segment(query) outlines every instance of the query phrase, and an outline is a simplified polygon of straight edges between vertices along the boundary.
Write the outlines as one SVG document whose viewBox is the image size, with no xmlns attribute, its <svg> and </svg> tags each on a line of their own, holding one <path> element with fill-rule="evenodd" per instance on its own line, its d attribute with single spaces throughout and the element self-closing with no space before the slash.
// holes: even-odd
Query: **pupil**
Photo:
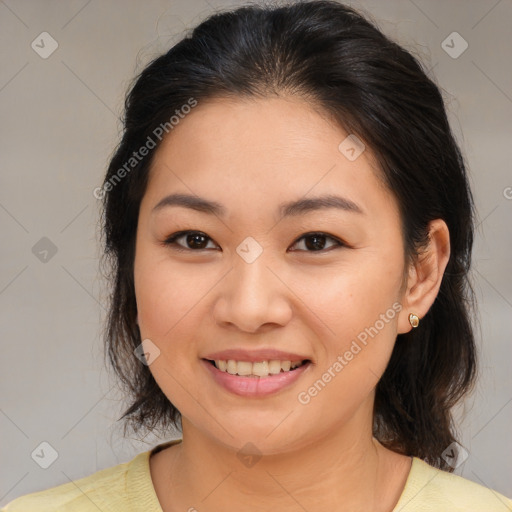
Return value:
<svg viewBox="0 0 512 512">
<path fill-rule="evenodd" d="M 186 242 L 193 246 L 191 247 L 199 248 L 203 248 L 202 245 L 204 244 L 204 239 L 206 238 L 202 235 L 198 234 L 191 234 L 193 235 L 189 235 Z M 200 241 L 199 244 L 194 243 L 197 242 L 198 239 L 203 239 L 203 244 Z M 193 242 L 190 244 L 190 240 L 194 240 L 196 242 Z"/>
<path fill-rule="evenodd" d="M 310 249 L 323 249 L 325 245 L 325 237 L 321 235 L 310 235 L 310 236 L 306 238 L 306 246 Z M 314 240 L 315 242 L 311 244 L 312 243 L 308 243 L 308 240 Z M 323 240 L 323 243 L 317 241 L 319 240 Z"/>
</svg>

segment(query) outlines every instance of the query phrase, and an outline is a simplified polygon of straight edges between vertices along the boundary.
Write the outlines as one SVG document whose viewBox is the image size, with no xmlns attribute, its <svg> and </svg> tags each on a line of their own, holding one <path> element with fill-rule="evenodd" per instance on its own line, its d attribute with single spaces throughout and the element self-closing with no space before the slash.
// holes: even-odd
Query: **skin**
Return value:
<svg viewBox="0 0 512 512">
<path fill-rule="evenodd" d="M 153 455 L 150 460 L 152 480 L 164 512 L 194 509 L 212 512 L 231 510 L 250 511 L 278 509 L 282 511 L 367 510 L 390 512 L 400 497 L 411 467 L 411 459 L 388 450 L 372 437 L 372 415 L 375 387 L 388 362 L 398 333 L 410 331 L 409 312 L 422 318 L 435 300 L 449 256 L 449 234 L 445 223 L 439 219 L 430 223 L 430 243 L 425 257 L 406 268 L 397 201 L 378 178 L 378 168 L 369 148 L 352 162 L 337 149 L 348 133 L 295 96 L 247 100 L 218 98 L 198 105 L 169 133 L 156 153 L 147 190 L 140 206 L 134 272 L 139 324 L 143 340 L 149 338 L 161 352 L 149 367 L 161 389 L 182 414 L 183 442 Z M 235 347 L 249 349 L 272 347 L 305 355 L 314 363 L 293 386 L 265 398 L 241 398 L 219 387 L 203 367 L 200 358 L 214 351 Z M 403 307 L 308 404 L 298 403 L 297 394 L 308 389 L 348 349 L 356 336 L 377 321 L 397 301 Z M 277 209 L 281 202 L 331 193 L 341 195 L 360 205 L 364 215 L 330 208 L 280 220 Z M 150 210 L 167 194 L 179 192 L 196 195 L 221 203 L 228 210 L 225 219 L 181 207 L 169 207 L 153 215 Z M 187 229 L 200 231 L 208 236 L 200 251 L 185 237 L 178 240 L 185 253 L 162 244 L 172 233 Z M 249 265 L 235 250 L 250 235 L 264 248 L 262 254 Z M 307 232 L 323 232 L 348 244 L 342 247 L 326 237 L 323 251 L 308 247 Z M 250 441 L 262 456 L 251 468 L 243 464 L 237 454 Z"/>
</svg>

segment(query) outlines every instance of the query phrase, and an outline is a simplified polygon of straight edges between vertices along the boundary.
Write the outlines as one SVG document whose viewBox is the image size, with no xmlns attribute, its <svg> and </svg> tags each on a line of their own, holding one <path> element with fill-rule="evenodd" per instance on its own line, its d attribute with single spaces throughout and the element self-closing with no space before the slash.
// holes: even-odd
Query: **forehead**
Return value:
<svg viewBox="0 0 512 512">
<path fill-rule="evenodd" d="M 242 164 L 244 168 L 272 166 L 276 164 L 294 163 L 318 159 L 320 156 L 324 159 L 337 153 L 339 144 L 347 135 L 343 130 L 322 116 L 303 100 L 296 97 L 274 97 L 270 98 L 215 98 L 199 104 L 175 126 L 165 138 L 157 153 L 187 158 L 189 162 L 203 163 L 211 159 L 212 163 L 221 162 L 229 168 Z M 240 162 L 240 158 L 252 157 L 254 160 Z"/>
<path fill-rule="evenodd" d="M 294 97 L 277 97 L 260 99 L 236 99 L 218 98 L 199 104 L 175 126 L 163 140 L 154 157 L 147 193 L 153 202 L 168 192 L 176 190 L 205 197 L 214 197 L 221 203 L 240 207 L 275 204 L 309 195 L 339 194 L 371 209 L 373 204 L 376 209 L 392 199 L 378 177 L 379 169 L 368 147 L 356 159 L 349 159 L 343 151 L 352 140 L 342 128 L 301 99 Z"/>
</svg>

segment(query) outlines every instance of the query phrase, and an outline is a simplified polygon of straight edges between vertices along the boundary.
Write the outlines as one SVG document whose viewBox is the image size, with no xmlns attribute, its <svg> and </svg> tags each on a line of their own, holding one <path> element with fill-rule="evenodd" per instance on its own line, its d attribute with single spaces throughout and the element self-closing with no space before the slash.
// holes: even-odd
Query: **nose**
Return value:
<svg viewBox="0 0 512 512">
<path fill-rule="evenodd" d="M 265 258 L 263 253 L 251 264 L 236 256 L 233 267 L 220 284 L 217 290 L 218 296 L 214 305 L 214 317 L 218 325 L 225 327 L 235 327 L 243 332 L 255 333 L 262 330 L 286 325 L 292 317 L 292 308 L 291 301 L 293 294 L 275 267 Z"/>
</svg>

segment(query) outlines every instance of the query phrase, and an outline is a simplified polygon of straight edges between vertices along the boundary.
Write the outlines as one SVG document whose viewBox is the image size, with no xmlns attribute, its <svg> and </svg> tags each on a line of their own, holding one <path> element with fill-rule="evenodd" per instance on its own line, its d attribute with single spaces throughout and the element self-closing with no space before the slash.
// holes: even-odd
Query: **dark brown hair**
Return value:
<svg viewBox="0 0 512 512">
<path fill-rule="evenodd" d="M 214 97 L 265 97 L 282 94 L 295 94 L 332 116 L 349 133 L 356 134 L 372 151 L 378 161 L 382 177 L 399 204 L 406 257 L 411 262 L 428 242 L 428 221 L 443 218 L 450 231 L 451 254 L 437 297 L 417 329 L 398 336 L 389 364 L 377 386 L 374 410 L 374 435 L 381 443 L 399 453 L 420 457 L 435 466 L 451 471 L 441 454 L 455 439 L 451 408 L 472 386 L 477 369 L 471 312 L 474 307 L 474 295 L 468 278 L 473 240 L 474 205 L 462 155 L 451 131 L 440 90 L 425 72 L 417 58 L 388 38 L 370 21 L 351 8 L 329 0 L 300 2 L 279 6 L 249 5 L 210 16 L 166 53 L 153 60 L 136 78 L 126 97 L 123 137 L 111 160 L 102 189 L 103 204 L 102 217 L 105 253 L 112 287 L 105 335 L 108 358 L 132 402 L 121 418 L 135 430 L 180 427 L 181 415 L 157 385 L 149 369 L 133 355 L 142 340 L 136 321 L 137 313 L 134 286 L 134 255 L 139 208 L 146 189 L 152 157 L 160 142 L 154 132 L 192 99 L 200 103 Z M 151 138 L 156 144 L 141 161 L 129 160 Z"/>
</svg>

